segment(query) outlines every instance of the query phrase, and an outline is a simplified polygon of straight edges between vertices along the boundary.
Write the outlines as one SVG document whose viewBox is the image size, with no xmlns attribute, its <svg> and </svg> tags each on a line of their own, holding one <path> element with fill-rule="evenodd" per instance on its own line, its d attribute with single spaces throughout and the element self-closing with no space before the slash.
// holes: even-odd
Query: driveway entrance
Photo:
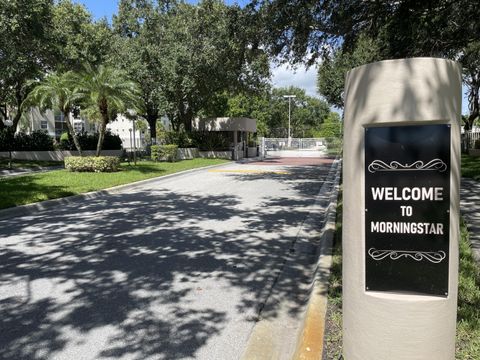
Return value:
<svg viewBox="0 0 480 360">
<path fill-rule="evenodd" d="M 290 140 L 287 138 L 262 138 L 261 146 L 263 151 L 262 152 L 265 158 L 292 157 L 290 158 L 313 157 L 324 157 L 327 153 L 327 144 L 326 139 L 320 138 L 291 138 Z"/>
<path fill-rule="evenodd" d="M 242 355 L 253 328 L 299 232 L 321 225 L 321 220 L 304 223 L 311 211 L 315 209 L 314 200 L 330 170 L 331 160 L 324 159 L 308 166 L 269 159 L 266 163 L 235 164 L 184 174 L 131 188 L 115 194 L 49 209 L 30 215 L 0 221 L 0 334 L 0 359 L 237 359 Z M 296 296 L 297 282 L 288 282 L 275 285 L 275 293 L 289 303 L 289 317 L 302 313 L 304 302 Z M 299 265 L 298 272 L 308 274 L 309 269 Z"/>
</svg>

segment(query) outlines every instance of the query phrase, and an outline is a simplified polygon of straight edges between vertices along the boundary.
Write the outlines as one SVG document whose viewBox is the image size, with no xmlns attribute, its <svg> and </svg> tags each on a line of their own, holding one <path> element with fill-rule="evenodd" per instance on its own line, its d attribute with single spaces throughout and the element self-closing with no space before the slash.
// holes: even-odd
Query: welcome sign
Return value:
<svg viewBox="0 0 480 360">
<path fill-rule="evenodd" d="M 450 125 L 422 125 L 412 126 L 365 127 L 365 244 L 366 291 L 385 291 L 443 296 L 448 296 L 450 180 Z"/>
</svg>

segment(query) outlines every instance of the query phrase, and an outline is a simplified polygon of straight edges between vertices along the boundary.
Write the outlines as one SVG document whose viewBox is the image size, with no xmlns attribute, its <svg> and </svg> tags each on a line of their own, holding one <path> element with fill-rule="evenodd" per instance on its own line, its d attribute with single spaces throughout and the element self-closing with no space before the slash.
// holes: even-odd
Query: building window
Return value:
<svg viewBox="0 0 480 360">
<path fill-rule="evenodd" d="M 83 124 L 81 123 L 76 123 L 74 124 L 75 132 L 77 132 L 78 133 L 83 131 Z"/>
<path fill-rule="evenodd" d="M 54 110 L 54 120 L 57 122 L 64 122 L 64 116 L 60 111 L 56 110 L 55 112 Z"/>
<path fill-rule="evenodd" d="M 48 122 L 44 120 L 41 120 L 40 124 L 40 128 L 43 130 L 47 130 L 48 128 Z"/>
</svg>

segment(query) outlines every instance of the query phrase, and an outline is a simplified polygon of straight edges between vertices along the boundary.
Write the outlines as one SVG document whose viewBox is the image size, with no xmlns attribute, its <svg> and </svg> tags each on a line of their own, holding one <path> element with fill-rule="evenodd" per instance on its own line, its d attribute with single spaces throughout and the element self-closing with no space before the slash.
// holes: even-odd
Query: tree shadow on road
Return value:
<svg viewBox="0 0 480 360">
<path fill-rule="evenodd" d="M 210 296 L 218 296 L 218 303 L 236 298 L 237 311 L 244 320 L 255 321 L 271 291 L 272 284 L 279 275 L 296 237 L 292 229 L 302 223 L 313 200 L 312 195 L 318 193 L 326 169 L 309 169 L 304 167 L 293 177 L 280 178 L 297 192 L 295 199 L 262 198 L 262 206 L 245 211 L 239 198 L 229 195 L 196 195 L 173 192 L 163 189 L 105 196 L 83 203 L 68 204 L 54 211 L 43 211 L 17 220 L 0 220 L 0 262 L 1 266 L 0 279 L 0 359 L 48 359 L 56 356 L 63 350 L 76 351 L 93 346 L 92 339 L 107 339 L 98 345 L 97 358 L 128 356 L 137 359 L 195 358 L 208 341 L 225 331 L 225 323 L 232 320 L 224 306 L 212 307 Z M 276 283 L 275 295 L 289 300 L 291 313 L 301 313 L 305 299 L 298 296 L 296 281 Z M 252 181 L 256 178 L 275 175 L 261 174 L 257 175 L 236 175 L 239 181 Z M 296 270 L 305 277 L 311 270 L 311 264 L 299 264 Z M 222 292 L 222 285 L 231 287 L 235 293 Z M 217 284 L 219 288 L 207 289 L 212 284 Z M 274 309 L 267 316 L 276 317 Z"/>
</svg>

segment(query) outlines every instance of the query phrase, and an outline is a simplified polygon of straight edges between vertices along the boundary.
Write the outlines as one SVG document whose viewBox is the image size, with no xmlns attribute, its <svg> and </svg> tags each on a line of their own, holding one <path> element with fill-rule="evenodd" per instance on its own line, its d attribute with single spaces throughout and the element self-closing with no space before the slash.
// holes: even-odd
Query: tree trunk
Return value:
<svg viewBox="0 0 480 360">
<path fill-rule="evenodd" d="M 12 123 L 12 128 L 15 132 L 17 130 L 18 124 L 20 120 L 22 113 L 22 109 L 21 107 L 26 95 L 23 95 L 21 90 L 17 89 L 15 97 L 16 97 L 17 107 L 17 111 L 14 118 L 12 119 L 13 125 Z"/>
<path fill-rule="evenodd" d="M 151 114 L 147 114 L 146 119 L 150 127 L 150 135 L 152 143 L 153 144 L 151 145 L 156 144 L 156 125 L 158 117 L 158 113 L 149 113 Z"/>
<path fill-rule="evenodd" d="M 64 117 L 66 121 L 67 127 L 70 134 L 71 135 L 76 148 L 79 153 L 80 156 L 82 156 L 82 152 L 80 144 L 77 136 L 76 135 L 74 128 L 70 120 L 71 111 L 68 109 L 66 109 L 63 113 Z"/>
<path fill-rule="evenodd" d="M 181 123 L 183 123 L 185 131 L 187 132 L 191 132 L 192 131 L 192 127 L 193 113 L 190 107 L 188 107 L 185 113 L 180 113 L 181 121 Z"/>
<path fill-rule="evenodd" d="M 106 132 L 106 127 L 108 120 L 106 119 L 102 119 L 102 121 L 100 125 L 98 142 L 97 145 L 96 155 L 97 157 L 100 156 L 100 153 L 102 149 L 104 140 L 105 130 Z"/>
<path fill-rule="evenodd" d="M 7 114 L 6 105 L 2 105 L 1 107 L 0 105 L 0 113 L 5 121 L 7 118 Z M 1 130 L 7 127 L 6 126 L 3 121 L 0 121 L 0 130 Z"/>
<path fill-rule="evenodd" d="M 470 81 L 466 82 L 469 89 L 468 98 L 469 106 L 468 104 L 470 114 L 469 114 L 465 128 L 465 130 L 472 130 L 474 121 L 479 117 L 480 113 L 480 80 L 479 76 L 472 72 L 470 76 Z"/>
</svg>

